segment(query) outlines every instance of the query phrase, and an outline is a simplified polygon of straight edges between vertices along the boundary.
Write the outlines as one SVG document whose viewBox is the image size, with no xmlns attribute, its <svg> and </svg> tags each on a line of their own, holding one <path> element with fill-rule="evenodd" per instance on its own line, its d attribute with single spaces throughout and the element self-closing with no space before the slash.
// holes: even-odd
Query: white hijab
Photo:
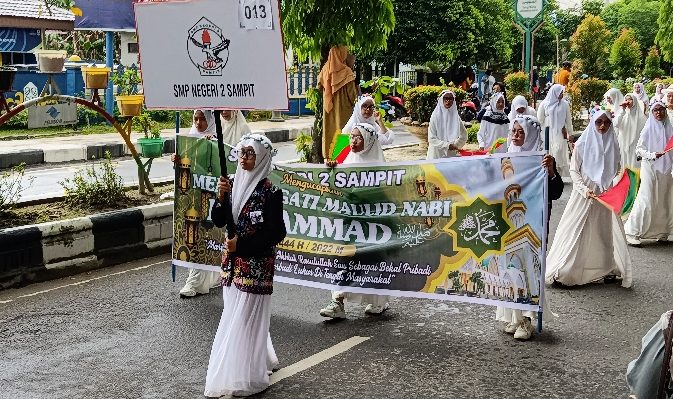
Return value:
<svg viewBox="0 0 673 399">
<path fill-rule="evenodd" d="M 528 102 L 525 97 L 521 95 L 517 95 L 512 101 L 509 116 L 510 122 L 514 119 L 519 115 L 526 115 L 535 116 L 535 110 L 529 106 Z M 525 110 L 523 114 L 520 114 L 516 111 L 520 108 L 524 108 Z"/>
<path fill-rule="evenodd" d="M 541 125 L 536 117 L 524 115 L 516 116 L 512 123 L 512 127 L 514 122 L 517 122 L 524 129 L 525 135 L 523 146 L 515 146 L 511 139 L 511 131 L 508 141 L 509 143 L 507 152 L 539 151 L 542 147 L 542 143 L 540 135 L 541 131 Z"/>
<path fill-rule="evenodd" d="M 216 131 L 215 120 L 214 116 L 213 111 L 209 110 L 204 110 L 198 109 L 193 111 L 193 118 L 197 112 L 202 112 L 206 120 L 207 126 L 203 132 L 199 132 L 194 123 L 194 118 L 192 121 L 192 126 L 188 134 L 203 135 L 201 136 L 210 135 L 216 135 Z"/>
<path fill-rule="evenodd" d="M 550 89 L 545 99 L 541 105 L 545 107 L 545 111 L 550 120 L 549 124 L 550 128 L 553 132 L 559 132 L 565 125 L 566 119 L 564 103 L 559 97 L 565 90 L 564 86 L 555 83 Z"/>
<path fill-rule="evenodd" d="M 581 154 L 582 160 L 581 173 L 600 187 L 600 192 L 603 192 L 612 186 L 612 182 L 618 171 L 621 159 L 619 148 L 616 138 L 613 124 L 611 124 L 609 129 L 604 135 L 597 131 L 595 121 L 603 115 L 605 115 L 612 121 L 611 113 L 601 110 L 593 115 L 587 127 L 576 144 L 574 151 Z"/>
<path fill-rule="evenodd" d="M 656 152 L 663 151 L 666 145 L 673 135 L 673 127 L 669 118 L 667 117 L 661 122 L 656 120 L 652 111 L 641 133 L 641 138 L 642 142 L 646 147 L 648 152 Z M 652 162 L 653 169 L 661 173 L 670 173 L 673 165 L 673 153 L 669 152 L 658 159 Z M 666 108 L 663 102 L 654 102 L 652 109 L 660 106 Z"/>
<path fill-rule="evenodd" d="M 619 89 L 615 88 L 611 88 L 605 93 L 604 98 L 606 100 L 606 104 L 608 98 L 610 99 L 611 103 L 612 110 L 617 110 L 623 102 L 624 100 L 624 96 Z"/>
<path fill-rule="evenodd" d="M 351 133 L 357 129 L 364 139 L 364 149 L 358 153 L 351 151 L 342 163 L 345 164 L 370 163 L 377 162 L 385 162 L 383 150 L 379 141 L 379 137 L 372 125 L 367 123 L 357 123 L 350 133 Z"/>
<path fill-rule="evenodd" d="M 620 135 L 625 135 L 628 137 L 633 137 L 639 135 L 646 121 L 646 115 L 641 107 L 641 103 L 638 101 L 635 93 L 630 93 L 624 96 L 624 100 L 625 102 L 627 97 L 631 97 L 633 101 L 633 106 L 622 111 L 624 120 L 621 126 L 619 127 Z"/>
<path fill-rule="evenodd" d="M 268 177 L 273 168 L 271 159 L 276 153 L 270 140 L 265 136 L 258 134 L 249 134 L 244 136 L 235 148 L 237 154 L 244 147 L 252 147 L 256 155 L 256 161 L 253 170 L 249 171 L 244 170 L 239 165 L 235 173 L 234 181 L 231 195 L 232 211 L 234 222 L 238 223 L 239 218 L 241 211 L 260 181 Z"/>
<path fill-rule="evenodd" d="M 376 115 L 377 109 L 375 108 L 373 113 L 371 117 L 365 118 L 362 114 L 361 108 L 366 102 L 370 102 L 375 105 L 374 100 L 371 96 L 361 96 L 356 103 L 354 107 L 353 112 L 350 118 L 342 130 L 342 133 L 349 134 L 356 125 L 360 123 L 364 123 L 369 124 L 374 128 L 377 133 L 381 130 L 376 121 Z"/>
<path fill-rule="evenodd" d="M 665 88 L 664 84 L 660 83 L 658 83 L 655 89 L 655 93 L 651 99 L 650 98 L 650 103 L 652 104 L 656 101 L 664 102 L 664 104 L 666 100 L 665 98 L 665 94 L 663 93 L 663 89 Z"/>
<path fill-rule="evenodd" d="M 230 120 L 226 120 L 222 115 L 221 117 L 223 142 L 233 145 L 239 142 L 244 135 L 251 133 L 251 129 L 247 123 L 244 116 L 240 110 L 236 111 L 232 111 L 232 116 Z"/>
<path fill-rule="evenodd" d="M 458 139 L 462 122 L 459 115 L 455 99 L 455 93 L 450 90 L 443 90 L 440 94 L 437 100 L 437 104 L 432 113 L 429 124 L 437 136 L 438 139 L 448 142 L 453 142 Z M 448 93 L 454 94 L 454 101 L 452 106 L 448 109 L 445 108 L 443 102 L 443 96 Z"/>
<path fill-rule="evenodd" d="M 648 105 L 649 103 L 649 99 L 645 90 L 644 84 L 638 82 L 633 84 L 633 93 L 643 104 Z M 636 87 L 640 87 L 641 92 L 640 94 L 636 93 Z"/>
</svg>

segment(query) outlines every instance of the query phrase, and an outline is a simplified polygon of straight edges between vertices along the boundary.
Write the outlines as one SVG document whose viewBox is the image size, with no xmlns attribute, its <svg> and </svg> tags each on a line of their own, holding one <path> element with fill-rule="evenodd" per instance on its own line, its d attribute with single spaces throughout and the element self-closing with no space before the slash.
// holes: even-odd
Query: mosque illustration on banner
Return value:
<svg viewBox="0 0 673 399">
<path fill-rule="evenodd" d="M 504 197 L 506 201 L 506 213 L 510 223 L 513 227 L 504 238 L 504 253 L 486 256 L 481 261 L 472 256 L 458 268 L 448 272 L 447 278 L 435 289 L 435 293 L 440 294 L 478 296 L 483 298 L 527 304 L 539 304 L 541 269 L 540 253 L 541 245 L 541 239 L 526 220 L 526 214 L 527 208 L 524 202 L 520 199 L 522 187 L 514 181 L 514 168 L 510 158 L 503 158 L 501 162 L 501 168 L 503 179 L 509 183 L 504 192 Z"/>
</svg>

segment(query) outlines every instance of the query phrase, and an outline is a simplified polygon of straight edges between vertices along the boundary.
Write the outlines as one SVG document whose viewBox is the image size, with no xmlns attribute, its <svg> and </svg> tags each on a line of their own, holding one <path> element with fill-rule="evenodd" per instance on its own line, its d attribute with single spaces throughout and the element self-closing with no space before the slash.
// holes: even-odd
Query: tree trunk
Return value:
<svg viewBox="0 0 673 399">
<path fill-rule="evenodd" d="M 324 102 L 322 89 L 320 93 L 316 102 L 314 128 L 313 129 L 311 153 L 310 151 L 308 162 L 313 163 L 323 163 L 324 159 L 322 155 L 323 120 L 323 104 Z M 320 71 L 327 61 L 329 53 L 330 47 L 329 45 L 322 45 L 321 50 Z"/>
<path fill-rule="evenodd" d="M 315 119 L 313 128 L 312 141 L 312 145 L 310 155 L 307 161 L 310 163 L 323 163 L 324 159 L 322 155 L 323 122 L 323 97 L 322 90 L 317 98 L 316 104 Z"/>
</svg>

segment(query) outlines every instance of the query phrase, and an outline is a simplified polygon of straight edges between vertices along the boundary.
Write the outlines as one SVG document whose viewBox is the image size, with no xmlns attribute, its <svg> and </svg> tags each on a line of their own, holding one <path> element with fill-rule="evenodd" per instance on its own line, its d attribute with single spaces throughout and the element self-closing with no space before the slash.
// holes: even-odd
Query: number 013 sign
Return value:
<svg viewBox="0 0 673 399">
<path fill-rule="evenodd" d="M 239 14 L 240 28 L 247 29 L 260 29 L 273 30 L 273 20 L 271 10 L 271 4 L 270 0 L 239 0 Z"/>
<path fill-rule="evenodd" d="M 280 27 L 279 4 L 277 0 L 182 0 L 178 1 L 144 2 L 135 3 L 135 10 L 145 102 L 149 109 L 250 109 L 283 110 L 288 109 L 288 101 L 285 59 Z M 239 12 L 231 12 L 239 5 Z"/>
</svg>

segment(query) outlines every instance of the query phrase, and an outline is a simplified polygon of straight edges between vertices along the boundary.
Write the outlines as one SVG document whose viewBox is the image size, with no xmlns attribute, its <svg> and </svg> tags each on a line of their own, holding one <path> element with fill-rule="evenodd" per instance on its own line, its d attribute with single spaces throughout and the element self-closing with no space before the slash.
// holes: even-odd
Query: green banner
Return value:
<svg viewBox="0 0 673 399">
<path fill-rule="evenodd" d="M 546 229 L 546 176 L 541 166 L 543 152 L 446 159 L 441 161 L 404 162 L 330 169 L 321 166 L 299 165 L 277 167 L 269 178 L 283 191 L 285 224 L 288 233 L 286 239 L 278 246 L 275 281 L 343 291 L 448 300 L 506 306 L 526 310 L 539 310 L 543 288 Z M 210 216 L 219 169 L 216 143 L 179 135 L 176 143 L 180 161 L 176 169 L 175 223 L 173 256 L 175 265 L 219 271 L 224 245 L 224 230 L 213 226 Z M 229 153 L 229 171 L 235 171 L 235 157 Z"/>
</svg>

